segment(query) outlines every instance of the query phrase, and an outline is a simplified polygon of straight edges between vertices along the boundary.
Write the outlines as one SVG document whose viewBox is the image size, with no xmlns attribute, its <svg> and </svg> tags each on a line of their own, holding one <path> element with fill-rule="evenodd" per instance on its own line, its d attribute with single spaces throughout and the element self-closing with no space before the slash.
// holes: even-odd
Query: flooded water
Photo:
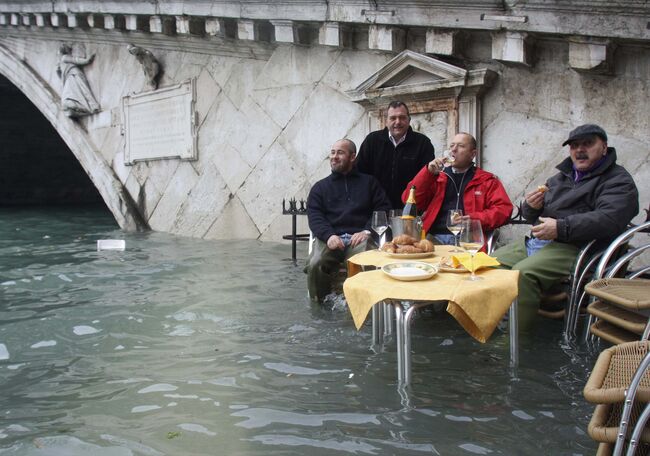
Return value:
<svg viewBox="0 0 650 456">
<path fill-rule="evenodd" d="M 593 408 L 583 400 L 581 392 L 595 357 L 561 345 L 560 323 L 545 320 L 534 340 L 522 341 L 520 367 L 513 373 L 508 367 L 508 337 L 497 331 L 486 345 L 472 340 L 447 313 L 424 313 L 415 320 L 413 334 L 413 385 L 400 395 L 396 387 L 396 352 L 390 340 L 379 354 L 370 350 L 370 325 L 357 332 L 345 307 L 321 308 L 307 301 L 305 274 L 290 261 L 290 244 L 249 241 L 204 241 L 156 233 L 122 234 L 108 213 L 98 209 L 0 210 L 0 455 L 96 456 L 157 455 L 581 455 L 594 454 L 596 446 L 585 433 Z M 126 251 L 96 251 L 97 239 L 126 239 Z"/>
</svg>

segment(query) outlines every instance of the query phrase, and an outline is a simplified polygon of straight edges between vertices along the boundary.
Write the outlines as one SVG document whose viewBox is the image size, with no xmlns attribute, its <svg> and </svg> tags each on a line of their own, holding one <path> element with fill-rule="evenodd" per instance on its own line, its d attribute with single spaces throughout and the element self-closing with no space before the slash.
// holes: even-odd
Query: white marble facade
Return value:
<svg viewBox="0 0 650 456">
<path fill-rule="evenodd" d="M 96 53 L 95 61 L 84 70 L 103 112 L 79 121 L 79 134 L 85 134 L 96 159 L 110 166 L 115 181 L 102 184 L 100 175 L 94 179 L 106 187 L 102 194 L 106 200 L 117 183 L 125 188 L 150 229 L 203 238 L 254 238 L 277 241 L 290 232 L 290 217 L 281 215 L 282 198 L 305 198 L 312 184 L 329 173 L 327 154 L 332 142 L 347 136 L 359 145 L 367 133 L 379 125 L 374 107 L 354 100 L 350 93 L 399 54 L 355 46 L 301 45 L 290 43 L 229 43 L 216 49 L 204 44 L 193 46 L 168 39 L 162 47 L 146 36 L 141 41 L 165 67 L 159 88 L 195 78 L 198 145 L 198 160 L 161 159 L 125 165 L 121 97 L 146 90 L 144 76 L 123 44 L 70 34 L 53 41 L 35 35 L 6 33 L 8 25 L 0 29 L 0 73 L 12 79 L 11 65 L 27 65 L 56 94 L 62 88 L 54 70 L 60 41 L 75 43 L 77 53 Z M 519 200 L 526 191 L 544 181 L 568 152 L 560 146 L 570 129 L 581 123 L 596 122 L 605 128 L 618 152 L 620 162 L 632 172 L 640 189 L 642 208 L 650 203 L 650 150 L 648 146 L 650 78 L 650 51 L 638 43 L 618 45 L 607 73 L 569 69 L 572 42 L 551 37 L 536 39 L 534 59 L 514 63 L 496 58 L 489 32 L 465 35 L 464 59 L 454 61 L 470 70 L 489 70 L 496 76 L 482 88 L 471 116 L 460 120 L 475 125 L 481 140 L 482 166 L 500 177 L 513 200 Z M 413 125 L 430 135 L 437 151 L 442 151 L 448 138 L 448 112 L 414 114 Z M 57 129 L 69 129 L 69 120 L 54 112 L 49 115 Z M 410 42 L 415 53 L 425 55 L 425 39 L 420 45 Z M 307 232 L 306 217 L 299 217 L 299 232 Z M 428 83 L 425 71 L 418 82 Z M 16 56 L 12 64 L 4 55 Z M 599 62 L 580 63 L 596 67 Z"/>
</svg>

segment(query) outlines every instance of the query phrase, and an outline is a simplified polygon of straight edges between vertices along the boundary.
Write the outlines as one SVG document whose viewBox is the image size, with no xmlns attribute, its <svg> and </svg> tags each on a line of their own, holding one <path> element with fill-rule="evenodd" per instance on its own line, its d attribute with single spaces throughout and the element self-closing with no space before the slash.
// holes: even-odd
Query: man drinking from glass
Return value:
<svg viewBox="0 0 650 456">
<path fill-rule="evenodd" d="M 477 152 L 476 140 L 472 135 L 462 132 L 455 135 L 451 143 L 448 156 L 433 159 L 411 180 L 403 191 L 402 198 L 405 202 L 412 184 L 416 187 L 416 200 L 418 209 L 425 210 L 422 228 L 440 244 L 454 244 L 454 237 L 451 231 L 454 227 L 447 223 L 454 220 L 449 215 L 450 211 L 454 211 L 467 219 L 479 219 L 484 231 L 491 231 L 506 223 L 512 212 L 512 204 L 500 180 L 494 175 L 475 166 L 474 162 Z"/>
</svg>

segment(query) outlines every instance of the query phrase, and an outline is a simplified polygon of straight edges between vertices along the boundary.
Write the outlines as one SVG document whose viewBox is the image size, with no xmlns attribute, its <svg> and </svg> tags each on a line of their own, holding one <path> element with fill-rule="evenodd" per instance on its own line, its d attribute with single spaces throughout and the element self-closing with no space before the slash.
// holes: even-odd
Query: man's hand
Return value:
<svg viewBox="0 0 650 456">
<path fill-rule="evenodd" d="M 368 239 L 369 235 L 367 231 L 361 231 L 356 233 L 355 233 L 351 236 L 350 245 L 353 248 L 362 243 Z"/>
<path fill-rule="evenodd" d="M 539 220 L 541 223 L 532 227 L 532 233 L 535 238 L 543 240 L 555 240 L 557 237 L 557 220 L 553 218 L 545 217 L 539 217 Z"/>
<path fill-rule="evenodd" d="M 444 166 L 443 160 L 439 158 L 436 158 L 430 162 L 427 166 L 428 171 L 433 175 L 436 176 L 443 170 Z"/>
<path fill-rule="evenodd" d="M 532 208 L 536 210 L 542 209 L 544 205 L 544 192 L 537 189 L 532 192 L 528 193 L 525 198 L 526 203 Z"/>
<path fill-rule="evenodd" d="M 328 239 L 327 241 L 327 245 L 330 250 L 344 250 L 345 246 L 342 240 L 336 235 L 331 235 Z"/>
</svg>

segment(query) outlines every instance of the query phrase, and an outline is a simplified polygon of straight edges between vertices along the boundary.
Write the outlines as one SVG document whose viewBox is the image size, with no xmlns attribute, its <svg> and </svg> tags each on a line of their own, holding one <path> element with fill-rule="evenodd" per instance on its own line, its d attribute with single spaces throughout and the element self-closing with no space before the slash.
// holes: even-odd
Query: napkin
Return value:
<svg viewBox="0 0 650 456">
<path fill-rule="evenodd" d="M 475 271 L 481 268 L 495 266 L 501 265 L 500 264 L 497 259 L 488 255 L 483 252 L 478 252 L 474 257 L 473 262 L 472 262 L 470 253 L 463 253 L 451 256 L 451 261 L 454 268 L 456 268 L 460 265 L 464 266 L 467 270 L 472 271 L 472 269 Z"/>
</svg>

